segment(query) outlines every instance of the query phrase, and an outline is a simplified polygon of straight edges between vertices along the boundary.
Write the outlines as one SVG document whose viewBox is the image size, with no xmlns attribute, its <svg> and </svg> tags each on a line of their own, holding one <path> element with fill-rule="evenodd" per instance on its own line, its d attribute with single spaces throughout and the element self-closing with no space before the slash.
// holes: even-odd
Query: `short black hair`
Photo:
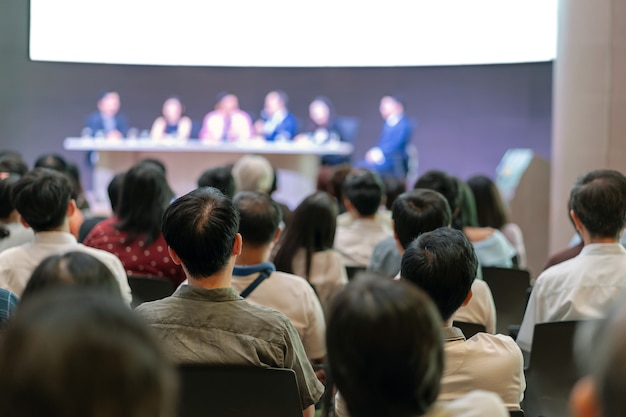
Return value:
<svg viewBox="0 0 626 417">
<path fill-rule="evenodd" d="M 401 281 L 388 280 L 370 273 L 357 276 L 335 297 L 330 308 L 326 337 L 329 369 L 352 417 L 409 416 L 416 416 L 425 414 L 438 397 L 444 362 L 440 317 L 429 297 L 415 286 Z"/>
<path fill-rule="evenodd" d="M 99 92 L 97 97 L 97 101 L 99 102 L 107 96 L 105 95 L 111 94 L 109 93 L 114 93 L 119 95 L 119 93 L 117 90 L 108 88 L 109 89 L 104 89 Z"/>
<path fill-rule="evenodd" d="M 71 182 L 67 175 L 47 168 L 35 168 L 19 179 L 13 189 L 11 197 L 16 208 L 22 217 L 30 226 L 36 232 L 51 230 L 61 226 L 65 220 L 73 190 Z"/>
<path fill-rule="evenodd" d="M 594 170 L 578 179 L 570 194 L 570 203 L 573 210 L 592 237 L 619 238 L 626 221 L 626 178 L 622 173 L 612 170 Z"/>
<path fill-rule="evenodd" d="M 451 221 L 451 213 L 450 208 L 445 198 L 439 193 L 433 190 L 423 189 L 415 189 L 402 194 L 396 199 L 392 209 L 392 218 L 394 222 L 394 229 L 397 237 L 402 247 L 406 249 L 413 240 L 422 233 L 431 231 L 441 227 L 446 227 L 450 225 Z"/>
<path fill-rule="evenodd" d="M 16 314 L 10 321 L 0 347 L 0 401 L 3 417 L 82 417 L 91 415 L 140 417 L 153 416 L 170 417 L 174 415 L 177 389 L 176 373 L 153 334 L 141 319 L 119 299 L 81 288 L 71 287 L 43 293 L 18 308 Z"/>
<path fill-rule="evenodd" d="M 20 175 L 24 175 L 28 172 L 29 168 L 27 164 L 19 154 L 10 152 L 0 154 L 0 172 L 6 172 Z"/>
<path fill-rule="evenodd" d="M 122 186 L 125 176 L 125 172 L 117 173 L 112 179 L 107 187 L 107 191 L 111 206 L 113 212 L 116 213 L 118 207 Z"/>
<path fill-rule="evenodd" d="M 67 173 L 67 161 L 61 156 L 57 154 L 44 154 L 35 161 L 34 168 L 47 168 L 52 169 L 59 172 Z"/>
<path fill-rule="evenodd" d="M 199 279 L 210 276 L 226 267 L 230 259 L 239 226 L 239 214 L 231 200 L 215 188 L 203 187 L 190 192 L 174 201 L 167 209 L 164 214 L 162 224 L 162 233 L 167 243 L 176 253 L 180 258 L 186 271 L 191 277 Z"/>
<path fill-rule="evenodd" d="M 287 93 L 284 90 L 276 89 L 271 91 L 267 94 L 275 93 L 279 98 L 285 107 L 287 107 L 289 103 L 289 97 Z"/>
<path fill-rule="evenodd" d="M 139 164 L 146 164 L 150 165 L 150 164 L 158 168 L 163 174 L 163 175 L 167 175 L 167 169 L 165 163 L 161 160 L 157 158 L 144 158 L 138 162 L 136 163 Z"/>
<path fill-rule="evenodd" d="M 21 303 L 24 303 L 43 291 L 49 291 L 50 289 L 73 285 L 91 289 L 122 299 L 120 287 L 112 272 L 106 265 L 96 258 L 86 253 L 74 251 L 63 254 L 52 255 L 44 259 L 33 272 L 21 296 Z"/>
<path fill-rule="evenodd" d="M 234 198 L 233 202 L 240 215 L 239 232 L 242 236 L 244 245 L 248 244 L 254 246 L 262 246 L 270 243 L 274 237 L 282 219 L 282 212 L 279 206 L 266 194 L 248 191 L 237 193 Z"/>
<path fill-rule="evenodd" d="M 433 300 L 437 306 L 443 320 L 449 320 L 456 310 L 460 308 L 470 291 L 477 272 L 478 262 L 473 246 L 461 231 L 447 227 L 443 227 L 423 234 L 410 244 L 402 258 L 401 267 L 401 276 L 424 290 Z"/>
<path fill-rule="evenodd" d="M 431 170 L 422 175 L 416 182 L 414 186 L 415 189 L 420 188 L 435 190 L 444 196 L 448 202 L 451 211 L 454 216 L 459 204 L 459 191 L 456 179 L 452 176 L 442 171 L 436 170 Z"/>
<path fill-rule="evenodd" d="M 198 187 L 213 187 L 219 189 L 224 194 L 230 198 L 233 198 L 235 191 L 235 182 L 231 172 L 233 164 L 228 166 L 225 166 L 208 169 L 201 174 L 197 181 Z"/>
<path fill-rule="evenodd" d="M 6 174 L 6 176 L 0 176 L 0 219 L 4 219 L 8 218 L 15 209 L 15 207 L 11 199 L 11 195 L 12 191 L 20 176 L 15 174 Z"/>
<path fill-rule="evenodd" d="M 359 214 L 363 216 L 368 216 L 373 215 L 377 212 L 385 193 L 385 188 L 379 175 L 371 171 L 365 170 L 360 170 L 347 176 L 343 185 L 343 194 L 354 207 Z"/>
</svg>

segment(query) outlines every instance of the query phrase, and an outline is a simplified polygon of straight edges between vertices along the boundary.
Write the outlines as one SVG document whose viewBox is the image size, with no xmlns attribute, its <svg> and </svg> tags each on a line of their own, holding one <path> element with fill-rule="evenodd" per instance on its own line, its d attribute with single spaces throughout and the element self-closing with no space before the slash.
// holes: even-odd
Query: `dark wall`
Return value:
<svg viewBox="0 0 626 417">
<path fill-rule="evenodd" d="M 115 88 L 121 93 L 124 113 L 128 116 L 131 127 L 148 128 L 159 112 L 163 99 L 173 93 L 182 97 L 192 118 L 199 119 L 212 108 L 216 93 L 227 89 L 239 95 L 241 107 L 256 114 L 260 110 L 265 92 L 278 87 L 290 94 L 292 111 L 304 121 L 308 103 L 315 95 L 324 94 L 332 99 L 339 114 L 360 117 L 361 126 L 356 145 L 356 158 L 360 158 L 376 141 L 382 122 L 378 113 L 378 101 L 385 92 L 401 92 L 406 98 L 408 115 L 420 122 L 412 140 L 419 149 L 421 173 L 430 168 L 444 169 L 462 177 L 481 172 L 491 175 L 505 150 L 512 147 L 530 147 L 545 159 L 550 157 L 552 67 L 551 63 L 453 67 L 314 69 L 159 67 L 29 62 L 28 57 L 28 2 L 24 0 L 3 0 L 0 5 L 0 148 L 20 150 L 31 163 L 41 152 L 61 151 L 64 137 L 79 135 L 85 116 L 94 109 L 97 93 L 104 88 Z M 65 153 L 76 161 L 82 161 L 84 155 Z M 194 53 L 210 53 L 210 44 L 206 51 Z"/>
</svg>

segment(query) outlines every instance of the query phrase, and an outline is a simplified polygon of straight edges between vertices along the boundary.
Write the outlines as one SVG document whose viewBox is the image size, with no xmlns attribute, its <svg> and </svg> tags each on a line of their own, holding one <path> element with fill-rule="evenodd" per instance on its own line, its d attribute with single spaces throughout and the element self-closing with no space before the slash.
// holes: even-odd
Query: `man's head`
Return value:
<svg viewBox="0 0 626 417">
<path fill-rule="evenodd" d="M 376 173 L 365 170 L 361 170 L 347 176 L 343 185 L 344 203 L 349 210 L 354 211 L 360 216 L 371 216 L 375 214 L 382 202 L 385 191 L 381 178 Z"/>
<path fill-rule="evenodd" d="M 414 186 L 415 189 L 421 188 L 426 189 L 430 189 L 438 192 L 445 197 L 447 201 L 454 218 L 458 210 L 459 198 L 459 193 L 458 184 L 454 177 L 442 171 L 435 170 L 431 170 L 422 175 L 417 181 Z"/>
<path fill-rule="evenodd" d="M 237 192 L 244 191 L 254 191 L 269 194 L 274 180 L 274 171 L 269 161 L 264 157 L 257 155 L 245 155 L 238 160 L 234 165 L 231 173 L 234 178 Z"/>
<path fill-rule="evenodd" d="M 16 208 L 22 218 L 35 232 L 50 231 L 61 227 L 76 209 L 75 204 L 71 197 L 73 189 L 71 182 L 68 176 L 59 172 L 45 168 L 35 168 L 19 179 L 12 191 L 11 197 Z"/>
<path fill-rule="evenodd" d="M 451 219 L 451 215 L 450 208 L 445 198 L 439 193 L 435 191 L 426 189 L 416 189 L 404 193 L 399 196 L 394 203 L 392 210 L 392 217 L 394 224 L 394 231 L 396 239 L 405 250 L 413 240 L 422 233 L 431 231 L 441 227 L 446 227 L 450 225 Z"/>
<path fill-rule="evenodd" d="M 234 196 L 233 202 L 240 215 L 239 232 L 243 239 L 244 246 L 261 247 L 268 245 L 277 239 L 279 227 L 282 217 L 282 213 L 278 205 L 266 194 L 254 192 L 240 192 Z"/>
<path fill-rule="evenodd" d="M 173 260 L 181 262 L 188 276 L 197 279 L 209 277 L 223 270 L 234 262 L 234 257 L 240 252 L 241 238 L 238 233 L 239 223 L 239 215 L 229 198 L 225 196 L 217 189 L 206 187 L 197 189 L 179 198 L 168 207 L 163 216 L 162 229 L 163 235 L 169 247 Z"/>
<path fill-rule="evenodd" d="M 276 113 L 283 110 L 287 108 L 288 102 L 288 98 L 287 94 L 283 91 L 279 90 L 275 90 L 268 93 L 265 98 L 264 106 L 264 110 L 268 117 L 272 117 Z"/>
<path fill-rule="evenodd" d="M 217 95 L 216 100 L 216 109 L 224 112 L 230 114 L 239 109 L 238 97 L 234 94 L 227 92 L 222 92 Z"/>
<path fill-rule="evenodd" d="M 335 298 L 330 308 L 327 329 L 327 347 L 329 368 L 344 399 L 352 417 L 375 417 L 387 415 L 415 416 L 424 414 L 437 398 L 443 370 L 443 351 L 440 319 L 435 307 L 426 294 L 413 285 L 400 281 L 387 280 L 376 276 L 361 276 L 348 284 Z"/>
<path fill-rule="evenodd" d="M 404 112 L 404 102 L 402 98 L 398 96 L 394 95 L 385 95 L 381 100 L 379 107 L 380 113 L 384 120 L 391 116 L 398 116 Z"/>
<path fill-rule="evenodd" d="M 42 293 L 20 306 L 9 324 L 0 346 L 0 401 L 3 417 L 27 417 L 50 416 L 78 417 L 91 416 L 108 417 L 125 416 L 130 417 L 173 416 L 175 411 L 176 381 L 175 371 L 160 348 L 159 344 L 142 320 L 117 298 L 81 288 L 64 288 L 59 290 Z"/>
<path fill-rule="evenodd" d="M 197 181 L 198 187 L 213 187 L 218 189 L 223 193 L 230 198 L 234 197 L 236 187 L 234 178 L 231 173 L 232 169 L 232 166 L 223 166 L 221 167 L 212 168 L 203 172 Z"/>
<path fill-rule="evenodd" d="M 120 108 L 120 97 L 117 91 L 111 90 L 106 90 L 101 93 L 98 99 L 97 107 L 101 114 L 106 116 L 111 117 L 115 116 L 118 112 Z"/>
<path fill-rule="evenodd" d="M 409 245 L 402 258 L 401 269 L 401 276 L 419 287 L 429 295 L 437 306 L 444 322 L 449 320 L 455 312 L 471 298 L 471 287 L 477 272 L 478 261 L 472 245 L 461 231 L 444 227 L 421 235 Z"/>
<path fill-rule="evenodd" d="M 578 179 L 570 194 L 571 215 L 579 232 L 583 227 L 591 238 L 609 238 L 618 240 L 624 227 L 626 219 L 626 177 L 618 171 L 608 170 L 595 170 Z"/>
</svg>

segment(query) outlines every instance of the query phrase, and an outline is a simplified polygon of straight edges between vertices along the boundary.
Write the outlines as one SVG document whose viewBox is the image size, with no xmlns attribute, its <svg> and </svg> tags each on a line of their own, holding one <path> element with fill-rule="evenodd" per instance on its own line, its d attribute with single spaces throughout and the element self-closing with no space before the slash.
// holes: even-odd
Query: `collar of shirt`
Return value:
<svg viewBox="0 0 626 417">
<path fill-rule="evenodd" d="M 616 242 L 617 243 L 596 243 L 585 245 L 578 256 L 585 255 L 593 255 L 600 254 L 598 255 L 615 254 L 626 254 L 626 250 L 620 243 Z"/>
<path fill-rule="evenodd" d="M 466 339 L 462 332 L 459 328 L 453 327 L 444 327 L 443 326 L 442 331 L 444 342 L 461 341 L 465 341 Z"/>
<path fill-rule="evenodd" d="M 400 120 L 402 118 L 403 114 L 401 113 L 402 114 L 393 115 L 393 114 L 389 116 L 386 120 L 386 124 L 390 126 L 391 127 L 395 126 Z"/>
<path fill-rule="evenodd" d="M 232 287 L 224 288 L 208 288 L 186 285 L 181 285 L 172 296 L 176 297 L 197 300 L 201 301 L 216 302 L 238 301 L 243 299 Z"/>
<path fill-rule="evenodd" d="M 41 232 L 36 232 L 34 241 L 37 243 L 45 244 L 49 243 L 58 244 L 78 243 L 77 242 L 76 238 L 71 234 L 67 232 L 59 231 L 45 231 Z"/>
</svg>

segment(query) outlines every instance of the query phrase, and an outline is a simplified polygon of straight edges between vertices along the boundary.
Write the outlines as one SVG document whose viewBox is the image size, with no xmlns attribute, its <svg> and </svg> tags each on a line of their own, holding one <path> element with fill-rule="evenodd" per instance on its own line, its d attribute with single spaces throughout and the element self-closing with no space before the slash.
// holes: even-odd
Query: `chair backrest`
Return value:
<svg viewBox="0 0 626 417">
<path fill-rule="evenodd" d="M 356 266 L 346 266 L 346 271 L 348 279 L 351 280 L 360 272 L 364 272 L 366 271 L 366 267 Z"/>
<path fill-rule="evenodd" d="M 569 394 L 578 378 L 574 357 L 573 348 L 575 332 L 579 321 L 557 322 L 541 323 L 535 325 L 529 364 L 526 370 L 526 377 L 527 387 L 523 404 L 523 408 L 528 416 L 532 417 L 547 416 L 568 416 L 568 402 Z"/>
<path fill-rule="evenodd" d="M 302 409 L 295 372 L 291 369 L 227 366 L 197 365 L 181 365 L 179 369 L 180 375 L 179 417 L 222 417 L 247 416 L 302 417 Z"/>
<path fill-rule="evenodd" d="M 486 328 L 483 324 L 463 322 L 459 321 L 454 321 L 453 324 L 454 327 L 458 327 L 463 333 L 466 339 L 468 339 L 480 332 L 486 332 Z"/>
<path fill-rule="evenodd" d="M 510 417 L 525 417 L 525 412 L 521 409 L 517 410 L 509 410 L 509 413 Z"/>
<path fill-rule="evenodd" d="M 522 321 L 526 307 L 528 297 L 527 290 L 530 285 L 530 275 L 527 270 L 492 267 L 482 267 L 483 280 L 489 285 L 493 296 L 496 309 L 496 329 L 497 333 L 508 335 L 509 333 L 508 329 L 510 325 L 519 325 Z"/>
<path fill-rule="evenodd" d="M 335 122 L 344 142 L 350 143 L 354 144 L 359 130 L 360 122 L 357 117 L 343 116 L 338 116 L 335 118 Z"/>
<path fill-rule="evenodd" d="M 144 302 L 155 301 L 172 295 L 175 290 L 175 288 L 172 282 L 166 279 L 155 277 L 149 277 L 129 276 L 128 279 L 129 285 L 131 289 L 133 299 L 131 304 L 133 308 Z"/>
</svg>

